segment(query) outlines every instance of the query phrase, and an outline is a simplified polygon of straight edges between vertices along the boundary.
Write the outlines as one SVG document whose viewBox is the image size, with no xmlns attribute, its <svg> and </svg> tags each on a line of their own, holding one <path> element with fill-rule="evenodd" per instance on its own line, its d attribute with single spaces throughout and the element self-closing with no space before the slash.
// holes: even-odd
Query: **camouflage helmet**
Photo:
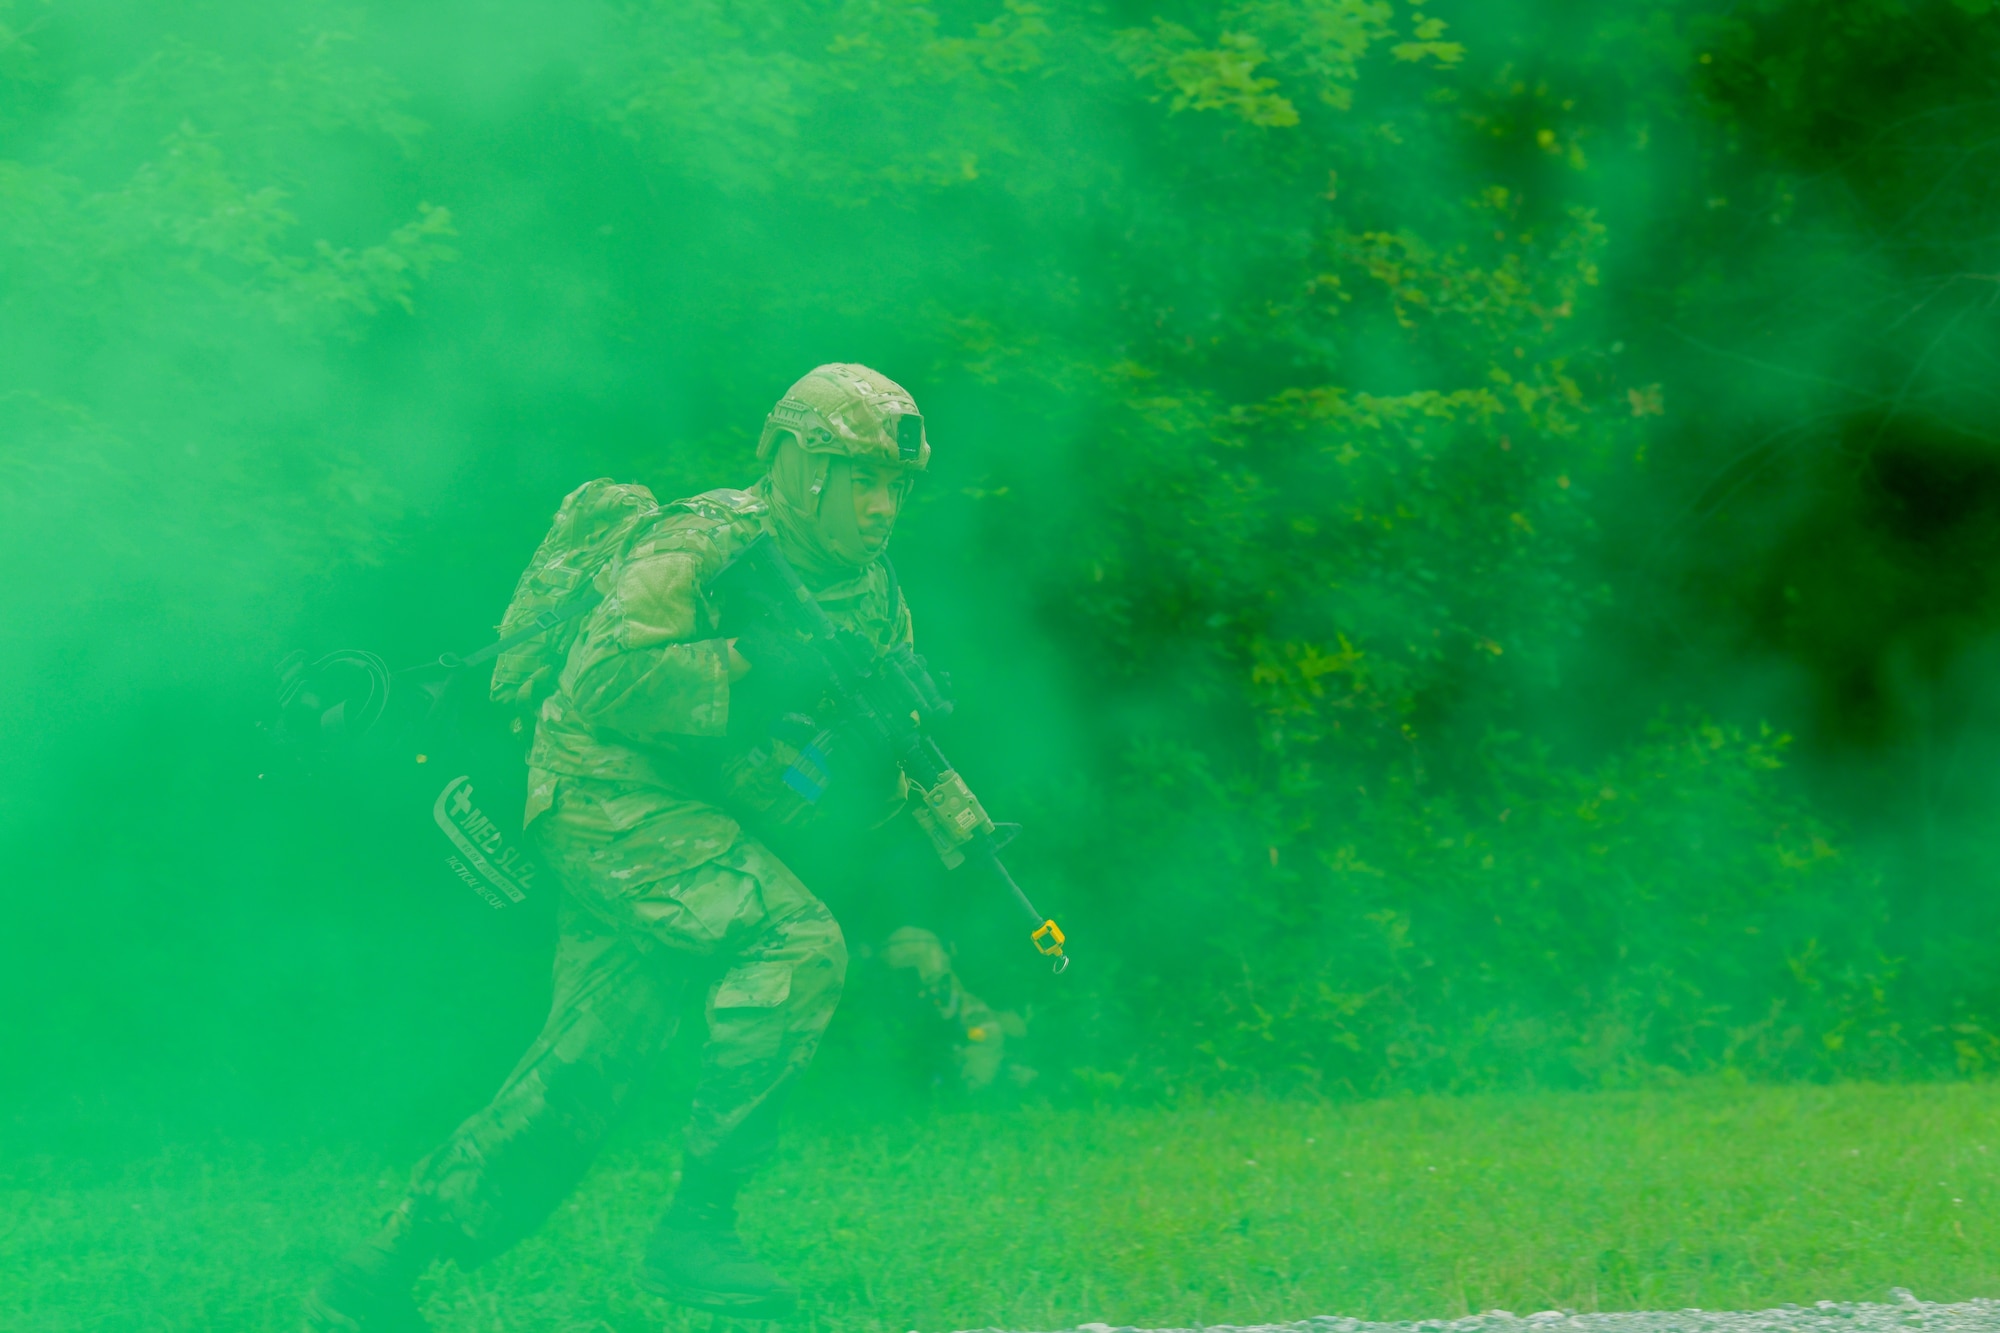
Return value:
<svg viewBox="0 0 2000 1333">
<path fill-rule="evenodd" d="M 930 452 L 922 417 L 911 395 L 898 384 L 864 365 L 832 362 L 816 368 L 793 385 L 766 418 L 758 448 L 758 460 L 769 464 L 782 438 L 792 436 L 807 453 L 840 455 L 920 470 L 926 469 Z"/>
</svg>

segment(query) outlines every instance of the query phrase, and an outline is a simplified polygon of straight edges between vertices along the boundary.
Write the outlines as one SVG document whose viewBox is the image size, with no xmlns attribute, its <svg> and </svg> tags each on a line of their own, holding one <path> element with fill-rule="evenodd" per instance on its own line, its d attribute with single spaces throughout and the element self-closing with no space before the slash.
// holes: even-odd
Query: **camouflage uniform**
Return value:
<svg viewBox="0 0 2000 1333">
<path fill-rule="evenodd" d="M 415 1194 L 452 1223 L 468 1260 L 496 1252 L 538 1225 L 580 1176 L 634 1078 L 671 1038 L 686 986 L 707 979 L 707 1041 L 686 1137 L 686 1154 L 746 1175 L 770 1150 L 776 1116 L 757 1114 L 809 1061 L 840 996 L 847 958 L 841 931 L 828 911 L 775 854 L 715 802 L 741 743 L 730 739 L 727 651 L 703 588 L 733 554 L 764 531 L 770 503 L 751 492 L 720 492 L 679 503 L 631 549 L 570 655 L 559 687 L 542 708 L 531 757 L 528 819 L 564 888 L 554 1002 L 543 1031 L 489 1106 L 469 1119 L 417 1171 Z M 892 604 L 884 567 L 876 563 L 818 593 L 831 616 L 885 650 L 912 634 L 908 609 Z"/>
<path fill-rule="evenodd" d="M 707 586 L 733 555 L 762 534 L 772 535 L 834 621 L 885 651 L 910 639 L 912 626 L 880 553 L 888 531 L 863 531 L 861 496 L 893 495 L 900 506 L 904 474 L 922 470 L 930 452 L 914 402 L 899 386 L 862 366 L 825 365 L 798 382 L 768 417 L 758 453 L 769 471 L 751 492 L 717 491 L 665 507 L 597 578 L 604 595 L 577 636 L 534 730 L 526 820 L 562 884 L 553 1005 L 542 1031 L 494 1098 L 417 1167 L 411 1195 L 377 1234 L 341 1259 L 306 1304 L 311 1329 L 422 1328 L 408 1290 L 414 1277 L 438 1256 L 479 1263 L 537 1227 L 585 1170 L 629 1088 L 670 1039 L 687 988 L 705 984 L 707 1037 L 686 1137 L 682 1188 L 648 1244 L 641 1284 L 689 1304 L 739 1313 L 783 1313 L 796 1293 L 745 1251 L 733 1225 L 735 1188 L 771 1151 L 782 1092 L 809 1061 L 841 995 L 848 953 L 834 918 L 778 856 L 729 812 L 747 807 L 780 827 L 811 822 L 774 771 L 784 760 L 759 718 L 732 718 L 732 708 L 772 674 L 751 657 L 749 676 L 731 685 L 732 643 Z"/>
</svg>

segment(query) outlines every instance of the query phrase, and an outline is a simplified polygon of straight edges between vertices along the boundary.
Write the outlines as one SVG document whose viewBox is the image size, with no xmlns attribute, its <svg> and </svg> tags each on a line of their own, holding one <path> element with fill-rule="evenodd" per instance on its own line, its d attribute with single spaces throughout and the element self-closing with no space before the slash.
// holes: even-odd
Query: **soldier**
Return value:
<svg viewBox="0 0 2000 1333">
<path fill-rule="evenodd" d="M 687 1127 L 681 1186 L 647 1243 L 639 1279 L 646 1289 L 686 1305 L 748 1317 L 780 1317 L 795 1307 L 796 1290 L 753 1256 L 736 1233 L 737 1191 L 773 1150 L 784 1094 L 808 1064 L 841 994 L 848 954 L 830 912 L 753 828 L 806 826 L 806 814 L 774 777 L 770 719 L 816 706 L 822 679 L 794 640 L 753 627 L 724 629 L 705 587 L 734 554 L 768 531 L 833 619 L 885 652 L 912 639 L 911 620 L 883 554 L 902 506 L 931 452 L 915 402 L 898 384 L 861 365 L 829 364 L 800 379 L 767 418 L 757 454 L 768 470 L 749 492 L 717 491 L 664 507 L 598 582 L 609 591 L 580 627 L 553 694 L 542 704 L 531 749 L 527 824 L 561 883 L 553 1007 L 541 1032 L 494 1098 L 416 1167 L 410 1193 L 377 1234 L 343 1258 L 308 1300 L 309 1329 L 421 1329 L 410 1286 L 434 1259 L 470 1266 L 496 1255 L 538 1226 L 581 1177 L 638 1074 L 669 1042 L 685 988 L 707 982 L 707 1036 Z M 888 951 L 984 1039 L 988 1012 L 962 992 L 934 940 L 902 938 Z M 884 814 L 900 808 L 908 789 L 892 766 L 865 765 L 848 784 Z"/>
</svg>

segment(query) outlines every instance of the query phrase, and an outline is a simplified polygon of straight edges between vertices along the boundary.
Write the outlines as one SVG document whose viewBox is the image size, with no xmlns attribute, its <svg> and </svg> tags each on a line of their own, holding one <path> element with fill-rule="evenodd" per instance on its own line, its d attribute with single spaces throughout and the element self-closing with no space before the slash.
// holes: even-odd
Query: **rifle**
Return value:
<svg viewBox="0 0 2000 1333">
<path fill-rule="evenodd" d="M 1005 841 L 977 798 L 928 734 L 930 724 L 949 715 L 952 706 L 920 657 L 905 644 L 878 658 L 867 640 L 834 624 L 769 534 L 758 537 L 717 574 L 709 586 L 729 600 L 748 599 L 817 652 L 842 719 L 864 741 L 892 756 L 922 797 L 912 811 L 949 869 L 969 864 L 1004 887 L 1032 923 L 1031 943 L 1061 974 L 1069 964 L 1063 931 L 1037 910 L 999 857 Z"/>
</svg>

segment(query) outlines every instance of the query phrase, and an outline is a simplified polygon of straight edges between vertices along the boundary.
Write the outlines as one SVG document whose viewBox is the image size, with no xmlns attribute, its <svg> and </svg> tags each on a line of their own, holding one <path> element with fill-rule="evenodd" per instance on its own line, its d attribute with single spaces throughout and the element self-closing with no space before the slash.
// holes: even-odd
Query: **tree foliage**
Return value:
<svg viewBox="0 0 2000 1333">
<path fill-rule="evenodd" d="M 96 28 L 62 7 L 10 0 L 0 24 L 0 551 L 35 574 L 3 594 L 21 624 L 0 669 L 45 702 L 4 724 L 21 763 L 0 798 L 10 840 L 88 781 L 63 755 L 129 756 L 131 712 L 178 697 L 189 747 L 241 709 L 254 664 L 292 634 L 477 635 L 562 490 L 607 471 L 674 493 L 745 480 L 763 407 L 805 365 L 869 359 L 916 389 L 938 440 L 938 474 L 898 541 L 922 628 L 965 687 L 963 749 L 984 759 L 990 804 L 1032 815 L 1024 863 L 1071 919 L 1083 964 L 1065 992 L 1021 991 L 999 945 L 967 940 L 970 964 L 1038 1006 L 1046 1063 L 1100 1089 L 1243 1082 L 1353 1089 L 1624 1081 L 1729 1067 L 1784 1077 L 1977 1067 L 1992 1043 L 1971 956 L 1913 985 L 1905 871 L 1837 828 L 1857 804 L 1796 779 L 1789 727 L 1828 773 L 1825 717 L 1795 693 L 1734 689 L 1750 662 L 1836 659 L 1835 612 L 1797 609 L 1811 576 L 1798 533 L 1870 530 L 1824 496 L 1873 494 L 1884 441 L 1921 427 L 1978 456 L 1991 351 L 1991 15 L 1967 0 L 1470 6 L 1412 0 L 1254 0 L 1217 6 L 876 0 L 518 3 L 469 28 L 291 0 L 244 17 L 218 4 Z M 267 901 L 272 885 L 243 868 L 211 913 Z M 129 712 L 83 724 L 83 700 L 107 691 Z M 335 963 L 312 955 L 296 983 L 337 988 Z M 180 846 L 226 834 L 186 807 Z M 1992 622 L 1958 600 L 1959 644 Z M 44 850 L 39 883 L 78 871 Z"/>
</svg>

